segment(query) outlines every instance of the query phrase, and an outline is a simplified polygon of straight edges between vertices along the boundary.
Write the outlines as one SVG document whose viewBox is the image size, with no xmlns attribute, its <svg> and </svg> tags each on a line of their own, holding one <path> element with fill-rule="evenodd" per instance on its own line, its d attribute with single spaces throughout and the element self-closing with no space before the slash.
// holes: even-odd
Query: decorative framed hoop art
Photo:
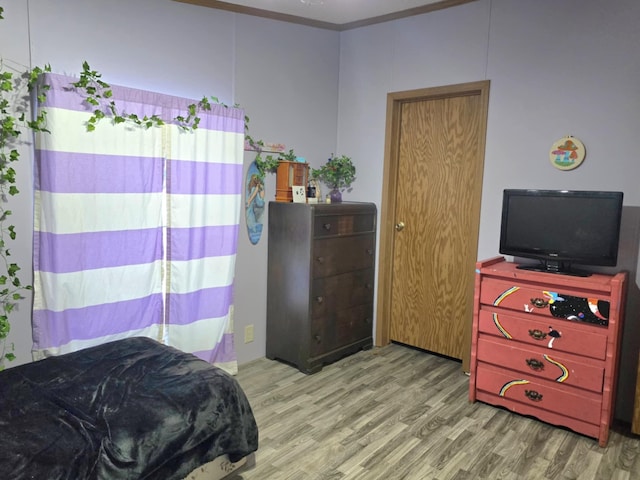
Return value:
<svg viewBox="0 0 640 480">
<path fill-rule="evenodd" d="M 572 170 L 578 167 L 583 162 L 586 153 L 585 148 L 582 142 L 573 136 L 566 136 L 554 142 L 550 150 L 549 156 L 551 164 L 556 168 L 560 170 Z"/>
</svg>

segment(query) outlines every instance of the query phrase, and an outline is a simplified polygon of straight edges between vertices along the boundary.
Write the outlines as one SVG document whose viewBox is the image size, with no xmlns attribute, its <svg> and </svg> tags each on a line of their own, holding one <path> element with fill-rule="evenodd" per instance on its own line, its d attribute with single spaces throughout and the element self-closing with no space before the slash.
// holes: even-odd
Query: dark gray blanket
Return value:
<svg viewBox="0 0 640 480">
<path fill-rule="evenodd" d="M 196 357 L 146 338 L 138 337 L 114 342 L 8 369 L 0 373 L 0 479 L 130 479 L 181 479 L 198 466 L 226 453 L 235 462 L 258 448 L 258 430 L 248 401 L 240 387 L 232 376 Z"/>
</svg>

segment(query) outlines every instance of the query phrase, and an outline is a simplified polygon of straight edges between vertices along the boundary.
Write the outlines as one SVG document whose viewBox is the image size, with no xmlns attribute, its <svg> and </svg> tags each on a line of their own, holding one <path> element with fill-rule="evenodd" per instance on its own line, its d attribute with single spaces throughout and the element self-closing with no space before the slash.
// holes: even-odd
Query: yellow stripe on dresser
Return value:
<svg viewBox="0 0 640 480">
<path fill-rule="evenodd" d="M 508 389 L 516 385 L 522 385 L 529 384 L 530 382 L 526 380 L 514 380 L 502 385 L 504 386 L 500 389 L 499 396 L 504 397 Z"/>
<path fill-rule="evenodd" d="M 546 360 L 560 368 L 561 372 L 562 370 L 562 375 L 558 377 L 555 381 L 558 382 L 564 382 L 569 376 L 569 372 L 567 368 L 562 364 L 559 362 L 552 359 L 546 354 L 542 355 Z"/>
<path fill-rule="evenodd" d="M 505 291 L 499 296 L 496 299 L 492 305 L 497 306 L 508 296 L 520 289 L 520 287 L 516 286 L 514 286 Z"/>
<path fill-rule="evenodd" d="M 492 316 L 493 317 L 493 321 L 497 329 L 501 332 L 504 337 L 508 339 L 512 339 L 513 338 L 511 334 L 503 327 L 499 320 L 498 315 L 497 313 L 493 313 Z"/>
</svg>

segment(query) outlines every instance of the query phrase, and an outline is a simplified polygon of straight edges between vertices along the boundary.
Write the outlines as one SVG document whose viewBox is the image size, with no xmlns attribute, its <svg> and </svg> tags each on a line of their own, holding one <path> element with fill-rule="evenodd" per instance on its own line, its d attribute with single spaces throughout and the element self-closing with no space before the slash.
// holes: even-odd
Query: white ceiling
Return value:
<svg viewBox="0 0 640 480">
<path fill-rule="evenodd" d="M 340 30 L 423 13 L 470 2 L 475 0 L 227 0 L 223 1 L 213 0 L 175 0 L 180 2 L 196 4 L 216 8 L 300 23 L 305 23 L 322 27 Z"/>
<path fill-rule="evenodd" d="M 337 24 L 343 24 L 363 20 L 438 2 L 440 0 L 303 0 L 225 0 L 229 3 L 257 8 Z"/>
</svg>

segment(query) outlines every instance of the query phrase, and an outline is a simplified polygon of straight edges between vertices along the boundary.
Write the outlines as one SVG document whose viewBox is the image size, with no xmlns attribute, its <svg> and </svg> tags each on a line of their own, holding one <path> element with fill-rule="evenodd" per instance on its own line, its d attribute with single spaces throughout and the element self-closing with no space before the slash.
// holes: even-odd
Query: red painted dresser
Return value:
<svg viewBox="0 0 640 480">
<path fill-rule="evenodd" d="M 596 438 L 601 446 L 606 446 L 614 408 L 625 290 L 626 272 L 614 275 L 594 274 L 586 278 L 517 269 L 514 263 L 506 262 L 502 256 L 477 263 L 475 285 L 469 396 L 470 400 L 504 407 L 514 412 L 535 417 L 549 423 L 567 427 L 582 434 Z"/>
</svg>

